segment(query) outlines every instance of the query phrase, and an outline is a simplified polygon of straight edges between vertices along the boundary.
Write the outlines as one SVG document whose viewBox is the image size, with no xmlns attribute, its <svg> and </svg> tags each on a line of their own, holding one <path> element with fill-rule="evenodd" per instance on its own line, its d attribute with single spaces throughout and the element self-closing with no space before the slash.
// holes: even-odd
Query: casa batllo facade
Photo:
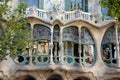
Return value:
<svg viewBox="0 0 120 80">
<path fill-rule="evenodd" d="M 19 3 L 23 2 L 27 3 L 28 7 L 26 10 L 26 16 L 30 21 L 29 25 L 28 26 L 32 29 L 31 32 L 32 36 L 34 40 L 32 48 L 28 49 L 26 49 L 26 51 L 19 55 L 17 55 L 13 58 L 7 57 L 8 59 L 0 62 L 0 80 L 120 80 L 120 69 L 119 44 L 120 40 L 119 38 L 120 34 L 120 30 L 118 28 L 116 24 L 116 21 L 107 16 L 107 9 L 105 8 L 101 8 L 99 4 L 99 0 L 18 0 L 14 0 L 10 3 L 14 6 L 13 7 L 18 5 Z M 103 22 L 102 18 L 103 14 L 105 18 Z"/>
</svg>

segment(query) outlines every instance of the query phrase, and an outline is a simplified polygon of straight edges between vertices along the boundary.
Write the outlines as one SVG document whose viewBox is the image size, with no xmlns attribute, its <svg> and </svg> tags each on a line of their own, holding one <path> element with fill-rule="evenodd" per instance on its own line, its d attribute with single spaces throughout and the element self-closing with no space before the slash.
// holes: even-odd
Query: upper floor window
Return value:
<svg viewBox="0 0 120 80">
<path fill-rule="evenodd" d="M 1 5 L 5 4 L 5 0 L 1 0 L 0 2 L 0 6 Z"/>
<path fill-rule="evenodd" d="M 21 1 L 26 3 L 28 7 L 34 7 L 32 6 L 36 7 L 39 7 L 39 0 L 23 0 Z"/>
<path fill-rule="evenodd" d="M 67 11 L 79 9 L 83 10 L 85 12 L 91 12 L 92 10 L 92 0 L 65 0 L 65 10 Z"/>
<path fill-rule="evenodd" d="M 103 15 L 105 19 L 110 19 L 110 16 L 108 16 L 108 9 L 106 8 L 102 8 L 101 10 Z"/>
</svg>

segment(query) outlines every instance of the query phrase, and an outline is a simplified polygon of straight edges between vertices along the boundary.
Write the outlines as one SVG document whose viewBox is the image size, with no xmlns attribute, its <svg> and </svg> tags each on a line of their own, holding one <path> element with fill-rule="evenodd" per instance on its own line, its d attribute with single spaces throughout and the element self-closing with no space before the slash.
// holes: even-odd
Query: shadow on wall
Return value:
<svg viewBox="0 0 120 80">
<path fill-rule="evenodd" d="M 120 80 L 120 78 L 111 78 L 113 79 L 108 79 L 111 80 Z"/>
<path fill-rule="evenodd" d="M 28 75 L 22 80 L 37 80 L 33 77 Z"/>
</svg>

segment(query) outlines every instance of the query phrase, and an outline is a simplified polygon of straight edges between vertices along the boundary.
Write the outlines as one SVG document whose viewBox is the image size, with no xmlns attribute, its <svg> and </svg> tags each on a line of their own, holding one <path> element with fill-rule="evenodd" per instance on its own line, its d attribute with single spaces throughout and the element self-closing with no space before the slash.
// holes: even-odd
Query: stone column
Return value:
<svg viewBox="0 0 120 80">
<path fill-rule="evenodd" d="M 64 54 L 63 49 L 63 41 L 62 43 L 63 39 L 63 33 L 61 29 L 60 32 L 60 54 L 62 54 L 58 57 L 60 57 L 60 63 L 63 64 L 63 58 Z"/>
<path fill-rule="evenodd" d="M 54 48 L 53 41 L 53 27 L 51 30 L 51 37 L 50 48 L 50 52 L 51 50 L 50 55 L 50 64 L 54 64 L 53 59 L 53 46 Z"/>
<path fill-rule="evenodd" d="M 81 54 L 81 27 L 80 25 L 78 30 L 80 31 L 78 31 L 79 37 L 79 44 L 77 45 L 79 45 L 78 49 L 79 53 L 79 66 L 82 67 Z"/>
<path fill-rule="evenodd" d="M 116 24 L 115 28 L 116 40 L 116 47 L 117 59 L 117 67 L 120 67 L 120 59 L 119 56 L 120 58 L 119 51 L 119 47 L 118 34 L 118 26 Z"/>
<path fill-rule="evenodd" d="M 28 44 L 29 56 L 29 61 L 30 59 L 29 65 L 33 65 L 32 60 L 33 52 L 32 54 L 33 47 L 32 43 L 30 43 Z M 31 37 L 33 40 L 33 34 L 34 24 L 30 24 L 31 28 Z"/>
</svg>

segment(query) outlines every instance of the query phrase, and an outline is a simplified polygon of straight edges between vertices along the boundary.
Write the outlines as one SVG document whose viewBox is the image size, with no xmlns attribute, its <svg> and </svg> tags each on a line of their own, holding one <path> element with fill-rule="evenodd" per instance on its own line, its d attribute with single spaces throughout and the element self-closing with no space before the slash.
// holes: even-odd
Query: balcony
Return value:
<svg viewBox="0 0 120 80">
<path fill-rule="evenodd" d="M 70 22 L 74 20 L 79 20 L 77 19 L 87 21 L 92 21 L 92 14 L 91 13 L 83 12 L 82 10 L 68 11 L 62 11 L 56 10 L 56 12 L 53 12 L 39 9 L 35 7 L 29 7 L 31 8 L 27 8 L 26 13 L 27 14 L 26 17 L 35 17 L 44 21 L 49 22 L 53 21 L 57 19 L 58 19 L 64 23 Z"/>
</svg>

